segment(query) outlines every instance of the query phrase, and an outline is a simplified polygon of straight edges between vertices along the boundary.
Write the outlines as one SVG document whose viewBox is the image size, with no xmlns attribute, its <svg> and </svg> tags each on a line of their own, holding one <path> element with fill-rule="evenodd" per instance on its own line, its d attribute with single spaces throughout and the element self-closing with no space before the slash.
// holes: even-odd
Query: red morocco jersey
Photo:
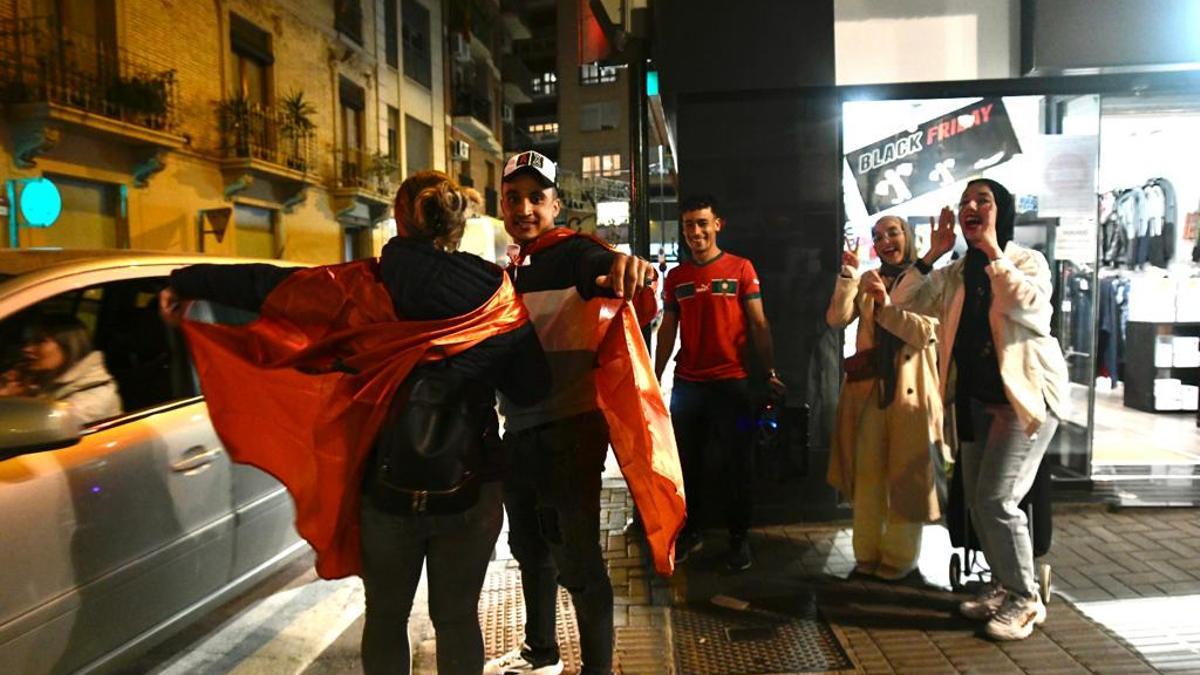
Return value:
<svg viewBox="0 0 1200 675">
<path fill-rule="evenodd" d="M 743 364 L 743 352 L 747 338 L 746 321 L 743 303 L 748 300 L 761 297 L 759 280 L 750 260 L 724 252 L 703 265 L 687 260 L 667 274 L 664 290 L 664 307 L 679 317 L 681 346 L 676 358 L 675 378 L 692 381 L 703 381 L 744 378 L 748 376 Z"/>
</svg>

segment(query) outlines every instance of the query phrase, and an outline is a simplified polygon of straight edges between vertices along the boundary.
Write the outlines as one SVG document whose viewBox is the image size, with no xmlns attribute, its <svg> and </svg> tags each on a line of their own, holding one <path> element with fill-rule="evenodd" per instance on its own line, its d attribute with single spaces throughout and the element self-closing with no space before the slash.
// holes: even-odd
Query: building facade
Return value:
<svg viewBox="0 0 1200 675">
<path fill-rule="evenodd" d="M 164 250 L 330 263 L 373 254 L 389 234 L 390 200 L 402 171 L 445 166 L 447 143 L 443 54 L 443 4 L 437 0 L 237 1 L 156 3 L 149 0 L 11 0 L 0 4 L 0 88 L 5 114 L 0 144 L 7 245 Z M 49 179 L 61 194 L 62 214 L 49 227 L 34 227 L 21 213 L 23 189 L 38 179 Z"/>
</svg>

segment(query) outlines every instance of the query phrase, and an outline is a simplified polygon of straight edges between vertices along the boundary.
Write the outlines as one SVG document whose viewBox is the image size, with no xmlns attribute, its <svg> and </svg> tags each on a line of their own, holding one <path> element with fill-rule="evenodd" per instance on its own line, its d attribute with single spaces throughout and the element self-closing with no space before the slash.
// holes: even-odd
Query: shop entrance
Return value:
<svg viewBox="0 0 1200 675">
<path fill-rule="evenodd" d="M 1054 277 L 1052 332 L 1064 351 L 1070 375 L 1070 402 L 1048 454 L 1056 477 L 1110 487 L 1116 496 L 1137 485 L 1135 502 L 1178 501 L 1179 494 L 1191 494 L 1200 463 L 1200 434 L 1196 395 L 1200 379 L 1200 268 L 1195 236 L 1200 209 L 1200 177 L 1189 164 L 1188 148 L 1200 147 L 1200 96 L 1173 94 L 1129 96 L 1090 94 L 1002 96 L 859 101 L 843 102 L 843 195 L 847 242 L 857 241 L 866 266 L 879 264 L 870 246 L 870 228 L 882 215 L 899 215 L 915 227 L 919 252 L 927 249 L 932 220 L 944 205 L 956 206 L 968 179 L 987 176 L 1013 191 L 1018 213 L 1013 241 L 1044 254 Z M 944 266 L 966 253 L 961 234 L 954 253 L 938 262 Z M 1162 499 L 1145 499 L 1149 485 L 1155 486 Z M 853 335 L 844 342 L 853 352 Z"/>
</svg>

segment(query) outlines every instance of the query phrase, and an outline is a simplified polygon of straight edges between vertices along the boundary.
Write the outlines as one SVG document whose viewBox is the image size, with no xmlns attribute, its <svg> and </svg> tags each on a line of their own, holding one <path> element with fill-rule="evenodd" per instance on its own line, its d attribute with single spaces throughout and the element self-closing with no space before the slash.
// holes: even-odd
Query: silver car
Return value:
<svg viewBox="0 0 1200 675">
<path fill-rule="evenodd" d="M 82 424 L 56 403 L 25 397 L 0 397 L 0 618 L 0 661 L 5 672 L 32 674 L 111 670 L 272 573 L 309 549 L 295 534 L 291 500 L 280 484 L 260 470 L 231 462 L 214 432 L 180 335 L 160 322 L 156 296 L 172 269 L 197 262 L 247 262 L 186 256 L 108 252 L 0 250 L 0 372 L 12 366 L 21 349 L 22 334 L 39 315 L 73 315 L 89 329 L 93 347 L 101 352 L 123 403 L 120 414 Z M 200 303 L 193 311 L 217 317 L 225 309 Z"/>
</svg>

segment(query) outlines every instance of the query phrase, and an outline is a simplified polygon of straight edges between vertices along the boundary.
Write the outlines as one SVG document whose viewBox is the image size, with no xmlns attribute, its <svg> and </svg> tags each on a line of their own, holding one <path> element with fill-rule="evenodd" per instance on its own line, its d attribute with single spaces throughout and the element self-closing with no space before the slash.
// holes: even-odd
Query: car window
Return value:
<svg viewBox="0 0 1200 675">
<path fill-rule="evenodd" d="M 198 395 L 181 335 L 163 324 L 158 314 L 157 293 L 166 283 L 165 278 L 144 278 L 115 281 L 58 294 L 0 322 L 0 394 L 34 396 L 63 401 L 80 409 L 75 412 L 85 426 Z"/>
</svg>

